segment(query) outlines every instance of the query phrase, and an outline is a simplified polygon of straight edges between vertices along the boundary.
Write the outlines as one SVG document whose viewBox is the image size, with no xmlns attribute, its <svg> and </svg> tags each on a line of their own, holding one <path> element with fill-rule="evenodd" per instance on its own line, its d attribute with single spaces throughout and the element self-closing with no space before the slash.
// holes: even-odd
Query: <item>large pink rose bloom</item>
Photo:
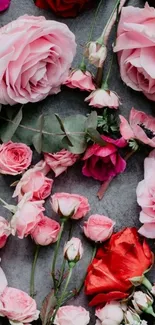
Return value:
<svg viewBox="0 0 155 325">
<path fill-rule="evenodd" d="M 31 163 L 32 157 L 32 151 L 26 144 L 20 143 L 14 143 L 10 141 L 1 145 L 0 146 L 0 173 L 3 174 L 12 175 L 16 175 L 21 173 L 27 169 Z"/>
<path fill-rule="evenodd" d="M 99 215 L 97 214 L 95 215 L 91 215 L 88 219 L 88 220 L 84 222 L 84 226 L 83 228 L 85 236 L 93 241 L 98 242 L 103 242 L 107 240 L 112 235 L 115 222 L 111 219 L 103 215 Z"/>
<path fill-rule="evenodd" d="M 41 161 L 32 168 L 25 172 L 17 185 L 15 190 L 13 194 L 13 198 L 14 197 L 18 196 L 18 200 L 20 201 L 24 195 L 26 193 L 30 192 L 31 194 L 31 200 L 43 200 L 47 198 L 51 193 L 53 182 L 53 180 L 48 178 L 45 176 L 49 171 L 50 169 L 44 161 Z"/>
<path fill-rule="evenodd" d="M 62 150 L 58 152 L 53 154 L 51 153 L 44 153 L 44 158 L 48 166 L 52 169 L 55 174 L 56 177 L 60 175 L 62 173 L 67 170 L 68 167 L 73 165 L 77 160 L 79 157 L 79 155 L 75 154 L 72 153 L 65 149 L 62 149 Z"/>
<path fill-rule="evenodd" d="M 98 144 L 94 144 L 87 149 L 83 158 L 85 162 L 83 167 L 82 170 L 83 175 L 87 176 L 88 177 L 92 177 L 95 179 L 103 182 L 111 179 L 117 175 L 117 174 L 121 173 L 125 170 L 126 166 L 126 161 L 122 158 L 118 152 L 118 148 L 116 147 L 122 147 L 126 145 L 126 143 L 124 139 L 123 138 L 116 140 L 110 138 L 102 135 L 102 139 L 106 141 L 108 143 L 103 147 L 99 146 Z"/>
<path fill-rule="evenodd" d="M 11 233 L 11 231 L 8 221 L 4 218 L 0 216 L 0 248 L 4 247 L 6 243 L 8 237 Z"/>
<path fill-rule="evenodd" d="M 13 105 L 17 103 L 37 102 L 43 99 L 49 95 L 59 93 L 61 84 L 67 79 L 69 69 L 75 54 L 76 48 L 75 38 L 73 34 L 66 25 L 55 21 L 47 20 L 43 17 L 37 17 L 24 15 L 0 29 L 0 40 L 1 44 L 5 44 L 5 47 L 0 47 L 0 103 Z"/>
<path fill-rule="evenodd" d="M 18 289 L 13 288 L 9 287 L 5 287 L 7 288 L 5 289 L 0 297 L 0 315 L 6 317 L 11 321 L 19 322 L 20 324 L 25 323 L 31 322 L 38 319 L 39 315 L 39 311 L 37 309 L 36 303 L 34 299 L 33 299 L 26 293 Z"/>
<path fill-rule="evenodd" d="M 139 233 L 143 235 L 148 238 L 155 238 L 155 180 L 155 149 L 150 153 L 149 157 L 145 158 L 144 163 L 144 180 L 143 180 L 138 184 L 136 192 L 137 194 L 137 201 L 140 206 L 141 206 L 142 210 L 140 214 L 140 220 L 144 225 L 140 228 Z"/>
<path fill-rule="evenodd" d="M 88 201 L 88 200 L 86 197 L 76 194 L 62 193 L 57 193 L 52 196 L 51 197 L 51 204 L 54 211 L 58 214 L 63 217 L 75 219 L 79 219 L 83 217 L 89 212 L 90 208 Z"/>
<path fill-rule="evenodd" d="M 155 101 L 155 58 L 154 54 L 155 50 L 155 9 L 151 7 L 146 3 L 144 8 L 138 8 L 130 6 L 122 8 L 121 16 L 118 28 L 116 45 L 114 49 L 115 52 L 118 52 L 118 56 L 120 67 L 120 71 L 122 79 L 127 85 L 133 89 L 138 91 L 142 91 L 149 99 Z"/>
<path fill-rule="evenodd" d="M 37 245 L 40 245 L 45 246 L 56 242 L 57 240 L 60 229 L 60 227 L 59 223 L 54 220 L 50 219 L 50 218 L 43 215 L 42 216 L 42 217 L 40 221 L 39 221 L 34 229 L 31 233 L 31 236 Z"/>
<path fill-rule="evenodd" d="M 90 319 L 89 312 L 84 308 L 80 306 L 76 307 L 78 306 L 67 305 L 69 306 L 64 306 L 59 308 L 55 318 L 54 323 L 56 325 L 85 325 L 89 324 Z"/>
<path fill-rule="evenodd" d="M 128 122 L 121 114 L 120 117 L 120 132 L 123 138 L 127 140 L 134 139 L 141 141 L 143 143 L 148 145 L 152 147 L 155 147 L 155 118 L 144 113 L 144 112 L 136 110 L 133 107 L 130 112 L 129 120 L 129 124 Z"/>
</svg>

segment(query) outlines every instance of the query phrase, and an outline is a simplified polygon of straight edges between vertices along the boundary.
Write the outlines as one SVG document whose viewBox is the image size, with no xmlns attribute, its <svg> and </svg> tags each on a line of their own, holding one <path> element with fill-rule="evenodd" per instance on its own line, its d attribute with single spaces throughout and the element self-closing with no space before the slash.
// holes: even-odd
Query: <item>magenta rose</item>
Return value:
<svg viewBox="0 0 155 325">
<path fill-rule="evenodd" d="M 31 236 L 37 245 L 40 245 L 45 246 L 56 242 L 57 240 L 60 229 L 60 227 L 59 223 L 54 220 L 50 219 L 50 218 L 43 215 L 42 215 L 41 219 L 37 224 L 35 228 L 31 233 Z"/>
<path fill-rule="evenodd" d="M 62 149 L 62 150 L 58 152 L 53 154 L 51 153 L 44 153 L 44 158 L 48 166 L 52 169 L 55 174 L 56 177 L 60 175 L 62 173 L 67 170 L 68 167 L 73 165 L 77 160 L 79 157 L 79 155 L 75 154 L 72 153 L 65 149 Z"/>
<path fill-rule="evenodd" d="M 47 198 L 51 193 L 53 182 L 53 180 L 48 178 L 45 176 L 46 174 L 49 170 L 50 169 L 44 161 L 41 161 L 32 168 L 25 172 L 20 180 L 17 185 L 15 190 L 13 194 L 13 198 L 14 197 L 18 196 L 18 200 L 20 201 L 26 192 L 27 193 L 31 193 L 31 200 L 43 200 Z"/>
<path fill-rule="evenodd" d="M 66 25 L 53 20 L 47 20 L 41 16 L 39 17 L 24 15 L 0 29 L 0 36 L 1 44 L 5 44 L 5 51 L 1 46 L 0 51 L 0 86 L 1 90 L 0 95 L 0 103 L 13 105 L 17 103 L 37 102 L 45 98 L 51 94 L 57 94 L 60 90 L 60 86 L 66 79 L 76 51 L 75 37 Z"/>
<path fill-rule="evenodd" d="M 32 151 L 26 144 L 20 143 L 14 143 L 10 141 L 1 145 L 0 146 L 0 173 L 3 174 L 12 175 L 16 175 L 21 173 L 27 169 L 31 163 L 32 157 Z"/>
<path fill-rule="evenodd" d="M 155 58 L 154 54 L 155 50 L 155 41 L 154 43 L 155 35 L 155 9 L 151 7 L 146 3 L 144 8 L 140 8 L 129 6 L 123 8 L 118 28 L 116 45 L 114 49 L 115 52 L 118 52 L 118 56 L 120 67 L 120 71 L 122 79 L 128 86 L 135 90 L 143 92 L 145 96 L 151 100 L 155 101 L 155 72 L 154 68 L 155 64 Z"/>
<path fill-rule="evenodd" d="M 87 176 L 88 177 L 92 177 L 95 179 L 103 182 L 111 179 L 117 175 L 117 174 L 121 173 L 125 170 L 126 166 L 126 161 L 122 158 L 118 152 L 118 147 L 122 147 L 126 146 L 126 141 L 122 138 L 115 140 L 105 136 L 102 136 L 102 139 L 108 143 L 103 147 L 99 146 L 98 144 L 94 144 L 87 149 L 83 159 L 85 162 L 83 167 L 82 170 L 83 175 Z"/>
<path fill-rule="evenodd" d="M 64 192 L 60 193 L 57 193 L 51 196 L 51 204 L 54 211 L 62 217 L 70 218 L 75 219 L 79 219 L 83 217 L 89 212 L 90 208 L 88 201 L 88 200 L 86 197 L 76 194 L 62 193 Z"/>
<path fill-rule="evenodd" d="M 10 321 L 17 322 L 21 324 L 25 324 L 33 321 L 38 319 L 39 315 L 39 311 L 37 309 L 36 303 L 34 299 L 33 299 L 26 293 L 18 289 L 13 288 L 9 287 L 6 287 L 0 297 L 0 315 L 7 317 Z"/>
<path fill-rule="evenodd" d="M 111 234 L 112 235 L 115 222 L 111 219 L 103 215 L 99 215 L 98 214 L 94 215 L 91 215 L 88 219 L 88 220 L 84 222 L 84 226 L 83 228 L 85 236 L 93 241 L 98 242 L 103 242 L 110 238 Z"/>
<path fill-rule="evenodd" d="M 69 306 L 64 306 L 59 308 L 55 318 L 54 323 L 56 325 L 85 325 L 89 324 L 90 319 L 89 312 L 84 308 L 80 306 L 76 307 L 78 306 L 67 305 Z"/>
<path fill-rule="evenodd" d="M 0 248 L 4 247 L 6 243 L 7 239 L 11 233 L 11 230 L 9 224 L 7 220 L 0 216 Z"/>
<path fill-rule="evenodd" d="M 4 10 L 8 9 L 9 5 L 10 7 L 11 0 L 1 0 L 0 3 L 0 12 L 2 11 L 6 11 Z"/>
</svg>

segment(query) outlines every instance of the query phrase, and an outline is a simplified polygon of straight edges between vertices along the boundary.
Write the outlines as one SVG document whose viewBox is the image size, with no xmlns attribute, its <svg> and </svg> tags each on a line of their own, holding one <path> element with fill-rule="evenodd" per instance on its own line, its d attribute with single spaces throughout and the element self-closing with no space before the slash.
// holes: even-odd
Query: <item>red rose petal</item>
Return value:
<svg viewBox="0 0 155 325">
<path fill-rule="evenodd" d="M 90 301 L 89 306 L 93 306 L 103 304 L 101 303 L 109 302 L 115 300 L 119 300 L 127 298 L 129 294 L 117 291 L 113 292 L 112 292 L 105 294 L 103 294 L 101 293 L 97 295 Z"/>
</svg>

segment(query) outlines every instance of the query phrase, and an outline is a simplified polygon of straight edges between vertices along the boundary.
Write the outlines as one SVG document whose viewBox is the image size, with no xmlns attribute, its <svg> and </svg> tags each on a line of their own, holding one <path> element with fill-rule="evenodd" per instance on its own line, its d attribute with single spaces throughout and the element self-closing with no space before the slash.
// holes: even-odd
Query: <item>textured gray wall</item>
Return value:
<svg viewBox="0 0 155 325">
<path fill-rule="evenodd" d="M 116 220 L 116 229 L 118 230 L 126 226 L 135 226 L 139 227 L 139 209 L 136 202 L 136 196 L 135 191 L 137 184 L 143 177 L 143 163 L 144 155 L 140 154 L 130 159 L 125 173 L 117 177 L 113 182 L 102 201 L 98 201 L 96 194 L 99 187 L 99 182 L 82 176 L 81 171 L 81 166 L 71 168 L 57 179 L 54 184 L 53 192 L 62 191 L 81 194 L 88 197 L 91 207 L 91 214 L 95 213 L 104 214 Z M 23 240 L 11 237 L 4 248 L 0 252 L 0 257 L 3 259 L 1 264 L 6 274 L 10 286 L 29 292 L 29 285 L 30 273 L 34 247 L 30 237 Z M 56 96 L 49 97 L 40 103 L 32 106 L 32 111 L 44 111 L 47 113 L 52 110 L 62 115 L 67 115 L 77 113 L 89 113 L 90 109 L 83 101 L 85 94 L 75 90 L 66 89 Z M 153 110 L 154 104 L 148 101 L 141 93 L 135 92 L 124 85 L 119 76 L 119 71 L 116 60 L 110 82 L 111 88 L 116 91 L 121 98 L 122 104 L 120 111 L 127 117 L 132 106 L 140 110 L 153 114 Z M 36 299 L 39 308 L 42 300 L 50 290 L 52 283 L 50 275 L 50 268 L 52 255 L 54 246 L 42 248 L 41 250 L 37 266 L 36 277 Z M 55 19 L 54 15 L 49 12 L 41 10 L 35 7 L 32 0 L 13 0 L 8 11 L 0 15 L 0 24 L 1 26 L 15 19 L 21 15 L 27 14 L 32 15 L 43 15 L 48 19 Z M 83 14 L 75 19 L 60 20 L 66 23 L 75 34 L 78 45 L 77 55 L 75 59 L 75 66 L 80 62 L 82 50 L 82 46 L 87 40 L 89 31 L 89 27 L 95 11 L 90 11 Z M 74 234 L 82 238 L 85 246 L 85 253 L 84 257 L 74 270 L 73 282 L 71 287 L 75 287 L 75 278 L 77 282 L 82 278 L 91 255 L 91 245 L 83 238 L 80 223 L 74 226 Z M 94 38 L 99 36 L 110 13 L 114 0 L 104 0 L 99 16 L 95 32 L 94 33 Z M 11 198 L 12 190 L 9 186 L 14 179 L 6 176 L 0 176 L 0 196 L 10 203 L 15 203 Z M 87 308 L 87 299 L 82 292 L 80 297 L 72 302 L 77 305 L 81 304 Z M 128 4 L 143 6 L 144 2 L 141 0 L 131 0 Z M 8 217 L 11 215 L 4 208 L 0 206 L 0 215 Z M 52 214 L 49 203 L 47 201 L 47 215 L 52 217 Z M 90 324 L 92 325 L 95 323 L 93 315 Z M 150 278 L 153 279 L 153 271 L 150 271 Z M 152 247 L 155 243 L 151 243 Z"/>
</svg>

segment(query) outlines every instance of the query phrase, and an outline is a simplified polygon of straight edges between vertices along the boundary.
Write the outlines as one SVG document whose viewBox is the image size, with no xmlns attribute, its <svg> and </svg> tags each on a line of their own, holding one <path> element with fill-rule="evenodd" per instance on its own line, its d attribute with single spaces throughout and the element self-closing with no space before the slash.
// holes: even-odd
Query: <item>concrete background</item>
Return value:
<svg viewBox="0 0 155 325">
<path fill-rule="evenodd" d="M 59 191 L 78 193 L 88 197 L 91 208 L 89 215 L 95 213 L 104 214 L 116 220 L 116 231 L 126 226 L 140 226 L 139 219 L 139 208 L 136 202 L 136 195 L 135 191 L 138 183 L 143 177 L 143 161 L 145 154 L 141 153 L 130 159 L 125 173 L 117 177 L 107 191 L 103 200 L 99 202 L 96 196 L 100 183 L 92 179 L 82 176 L 81 171 L 81 166 L 75 166 L 71 168 L 65 173 L 56 179 L 53 189 L 53 193 Z M 16 238 L 10 237 L 6 246 L 0 252 L 0 256 L 2 260 L 1 266 L 6 274 L 8 280 L 9 286 L 16 287 L 29 293 L 29 283 L 31 267 L 33 256 L 34 246 L 30 238 L 25 238 L 23 241 Z M 52 110 L 62 115 L 67 115 L 77 113 L 89 113 L 90 109 L 83 101 L 86 95 L 76 90 L 64 89 L 61 93 L 56 96 L 49 97 L 42 102 L 31 105 L 32 113 L 37 111 L 39 112 Z M 110 81 L 110 88 L 117 92 L 121 98 L 122 104 L 120 111 L 127 117 L 132 106 L 140 110 L 153 114 L 154 104 L 146 99 L 143 95 L 130 89 L 123 84 L 119 76 L 119 70 L 116 59 Z M 39 309 L 43 299 L 48 293 L 52 286 L 52 281 L 50 275 L 50 268 L 54 246 L 46 247 L 41 249 L 38 261 L 36 273 L 36 299 Z M 41 10 L 35 6 L 32 0 L 12 0 L 9 10 L 0 15 L 0 25 L 2 26 L 22 15 L 27 14 L 36 16 L 43 15 L 48 19 L 56 19 L 52 13 Z M 81 61 L 82 47 L 87 40 L 90 24 L 94 14 L 94 10 L 84 13 L 75 19 L 59 19 L 59 21 L 66 22 L 70 29 L 75 33 L 78 46 L 77 54 L 74 65 L 75 67 Z M 82 238 L 85 251 L 84 257 L 78 264 L 74 271 L 71 287 L 75 287 L 75 280 L 79 283 L 83 276 L 90 259 L 92 247 L 90 243 L 83 237 L 80 223 L 74 225 L 74 235 Z M 100 35 L 109 16 L 114 0 L 104 0 L 98 18 L 98 20 L 94 34 L 94 39 Z M 14 178 L 0 175 L 0 196 L 10 204 L 16 202 L 11 198 L 13 190 L 10 185 L 14 180 Z M 70 302 L 76 305 L 83 305 L 88 309 L 87 305 L 88 301 L 82 292 L 79 298 Z M 142 7 L 145 1 L 139 0 L 132 0 L 127 3 L 135 6 L 137 5 Z M 10 214 L 0 205 L 0 215 L 9 218 Z M 48 200 L 46 204 L 47 211 L 47 215 L 53 217 Z M 155 280 L 153 268 L 149 275 L 151 280 Z M 94 325 L 93 309 L 91 309 L 92 316 L 90 324 Z M 67 235 L 67 231 L 63 238 L 63 245 Z M 154 241 L 151 241 L 152 248 L 154 248 Z M 61 262 L 61 257 L 59 258 L 58 267 Z M 0 324 L 4 323 L 1 318 Z M 39 159 L 36 155 L 36 160 Z"/>
</svg>

